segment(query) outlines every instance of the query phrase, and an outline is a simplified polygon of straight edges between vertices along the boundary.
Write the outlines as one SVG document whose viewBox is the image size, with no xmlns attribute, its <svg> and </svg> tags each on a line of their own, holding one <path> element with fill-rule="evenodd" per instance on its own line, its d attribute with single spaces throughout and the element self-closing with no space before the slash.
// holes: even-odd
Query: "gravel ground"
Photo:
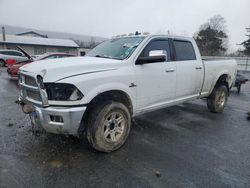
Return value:
<svg viewBox="0 0 250 188">
<path fill-rule="evenodd" d="M 135 118 L 129 138 L 125 145 L 118 151 L 108 154 L 96 152 L 83 140 L 70 136 L 55 135 L 44 132 L 41 128 L 35 127 L 36 133 L 33 132 L 28 117 L 22 113 L 20 107 L 14 102 L 18 95 L 16 81 L 9 80 L 6 69 L 2 68 L 0 74 L 0 187 L 110 187 L 220 187 L 250 187 L 250 122 L 246 114 L 250 109 L 250 82 L 242 87 L 242 93 L 238 95 L 235 89 L 232 90 L 227 106 L 222 114 L 214 114 L 207 111 L 205 100 L 199 100 L 145 114 Z"/>
</svg>

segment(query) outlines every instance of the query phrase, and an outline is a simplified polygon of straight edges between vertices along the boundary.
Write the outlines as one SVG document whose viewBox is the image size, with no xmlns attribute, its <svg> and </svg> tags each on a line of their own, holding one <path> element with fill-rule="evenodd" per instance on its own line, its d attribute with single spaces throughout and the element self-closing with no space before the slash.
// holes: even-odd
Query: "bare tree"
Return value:
<svg viewBox="0 0 250 188">
<path fill-rule="evenodd" d="M 227 31 L 226 20 L 220 15 L 216 15 L 214 16 L 211 18 L 210 18 L 208 22 L 211 28 L 218 31 L 222 31 L 226 33 Z"/>
<path fill-rule="evenodd" d="M 90 40 L 88 43 L 89 48 L 93 48 L 98 45 L 98 44 L 92 36 Z"/>
</svg>

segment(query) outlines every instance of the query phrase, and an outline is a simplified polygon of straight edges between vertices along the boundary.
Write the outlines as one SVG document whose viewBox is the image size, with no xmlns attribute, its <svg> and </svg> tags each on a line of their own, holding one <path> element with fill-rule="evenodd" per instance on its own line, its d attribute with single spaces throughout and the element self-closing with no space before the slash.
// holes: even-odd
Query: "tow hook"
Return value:
<svg viewBox="0 0 250 188">
<path fill-rule="evenodd" d="M 20 96 L 19 98 L 14 102 L 20 105 L 24 105 L 25 104 L 21 98 Z"/>
</svg>

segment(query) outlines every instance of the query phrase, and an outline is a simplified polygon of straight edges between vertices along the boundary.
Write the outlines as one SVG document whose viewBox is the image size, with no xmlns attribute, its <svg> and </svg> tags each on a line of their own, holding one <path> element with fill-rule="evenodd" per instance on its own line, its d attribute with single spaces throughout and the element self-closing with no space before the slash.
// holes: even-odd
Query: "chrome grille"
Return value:
<svg viewBox="0 0 250 188">
<path fill-rule="evenodd" d="M 42 101 L 39 88 L 36 81 L 36 78 L 29 75 L 27 75 L 20 73 L 19 78 L 19 83 L 21 91 L 21 97 L 24 99 L 33 103 L 42 104 Z"/>
<path fill-rule="evenodd" d="M 37 87 L 36 79 L 30 76 L 25 76 L 24 80 L 26 81 L 24 81 L 26 85 L 34 86 Z"/>
<path fill-rule="evenodd" d="M 27 97 L 29 97 L 29 98 L 37 101 L 41 101 L 41 98 L 40 93 L 28 90 L 26 90 Z"/>
</svg>

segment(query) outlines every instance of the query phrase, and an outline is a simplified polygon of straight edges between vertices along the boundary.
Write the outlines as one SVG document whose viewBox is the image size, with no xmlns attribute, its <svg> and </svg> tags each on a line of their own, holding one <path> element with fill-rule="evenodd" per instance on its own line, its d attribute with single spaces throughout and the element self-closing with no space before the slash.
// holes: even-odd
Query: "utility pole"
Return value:
<svg viewBox="0 0 250 188">
<path fill-rule="evenodd" d="M 5 28 L 3 25 L 2 30 L 2 35 L 3 45 L 3 49 L 6 49 L 7 48 L 5 43 L 6 39 Z"/>
</svg>

